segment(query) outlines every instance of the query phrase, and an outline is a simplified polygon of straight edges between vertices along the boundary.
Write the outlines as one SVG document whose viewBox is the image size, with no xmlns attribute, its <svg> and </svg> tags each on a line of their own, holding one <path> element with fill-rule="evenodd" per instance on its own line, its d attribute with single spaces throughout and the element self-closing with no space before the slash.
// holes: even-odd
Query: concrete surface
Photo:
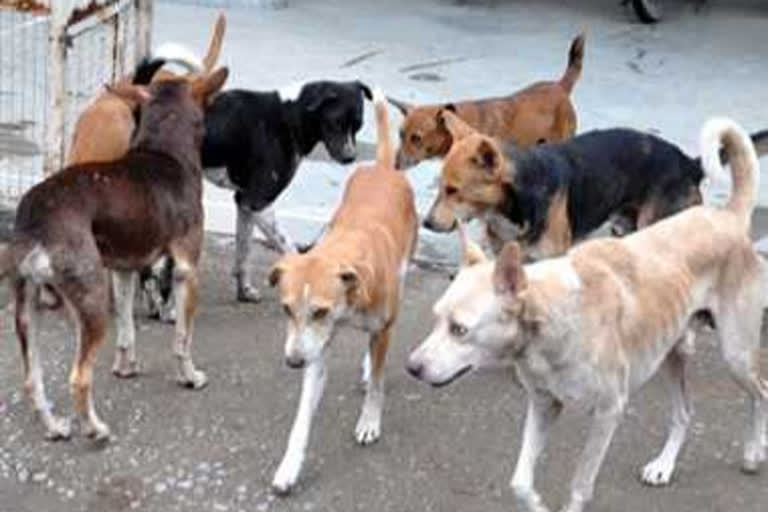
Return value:
<svg viewBox="0 0 768 512">
<path fill-rule="evenodd" d="M 768 42 L 768 3 L 763 0 L 712 0 L 698 13 L 691 3 L 680 0 L 662 0 L 666 8 L 665 22 L 651 27 L 637 22 L 631 10 L 622 8 L 617 0 L 545 0 L 534 2 L 507 0 L 480 0 L 457 2 L 448 0 L 324 1 L 297 0 L 284 10 L 230 9 L 222 59 L 233 71 L 227 87 L 270 89 L 314 79 L 360 79 L 383 87 L 392 96 L 415 102 L 434 102 L 506 94 L 538 80 L 558 78 L 563 72 L 570 40 L 582 29 L 588 33 L 583 77 L 575 87 L 574 98 L 580 118 L 580 131 L 604 127 L 627 126 L 656 132 L 697 155 L 697 136 L 702 123 L 712 115 L 730 115 L 752 131 L 768 127 L 768 69 L 764 50 Z M 294 183 L 278 202 L 278 219 L 297 240 L 312 240 L 331 213 L 349 169 L 329 162 L 319 151 L 300 168 Z M 183 41 L 202 53 L 206 45 L 215 10 L 161 3 L 156 6 L 154 42 Z M 235 215 L 230 193 L 210 186 L 206 195 L 209 230 L 232 233 Z M 421 212 L 433 201 L 437 162 L 430 162 L 410 171 Z M 455 247 L 453 237 L 425 232 L 419 256 L 428 259 L 447 259 Z M 366 110 L 366 121 L 360 139 L 368 144 L 375 140 L 371 109 Z M 394 136 L 401 117 L 392 108 L 392 127 Z M 761 198 L 768 205 L 768 184 L 763 184 Z M 712 187 L 716 197 L 724 189 Z"/>
<path fill-rule="evenodd" d="M 409 378 L 404 369 L 406 354 L 431 328 L 431 305 L 448 283 L 446 275 L 412 268 L 387 368 L 387 396 L 381 441 L 364 449 L 354 443 L 353 432 L 362 398 L 358 390 L 359 362 L 365 345 L 364 336 L 353 330 L 342 330 L 328 353 L 328 385 L 312 435 L 307 463 L 297 493 L 286 499 L 272 497 L 268 486 L 284 449 L 297 401 L 300 374 L 282 364 L 284 327 L 279 306 L 272 294 L 260 305 L 236 305 L 228 273 L 233 258 L 230 238 L 209 236 L 202 282 L 202 304 L 197 318 L 194 357 L 212 380 L 200 393 L 179 388 L 171 376 L 170 342 L 173 328 L 139 318 L 138 345 L 143 371 L 138 379 L 120 382 L 109 374 L 113 348 L 111 340 L 99 353 L 95 392 L 98 409 L 118 439 L 104 448 L 76 435 L 72 442 L 44 442 L 42 430 L 20 390 L 22 375 L 10 314 L 5 310 L 0 317 L 5 342 L 0 359 L 0 512 L 80 511 L 217 512 L 311 511 L 426 512 L 515 510 L 508 484 L 518 450 L 524 410 L 524 395 L 509 370 L 492 370 L 470 375 L 439 391 Z M 699 338 L 690 381 L 696 412 L 690 441 L 680 461 L 678 477 L 669 489 L 644 488 L 637 479 L 638 470 L 659 449 L 664 438 L 667 401 L 661 387 L 654 383 L 633 399 L 607 457 L 598 482 L 593 512 L 640 511 L 690 512 L 713 511 L 764 512 L 768 498 L 768 469 L 756 477 L 739 473 L 740 438 L 745 418 L 744 396 L 731 381 L 710 338 Z M 553 511 L 565 500 L 573 465 L 583 443 L 588 420 L 580 411 L 569 411 L 558 424 L 538 470 L 539 487 Z M 49 396 L 58 412 L 68 414 L 70 405 L 66 382 L 73 351 L 71 336 L 60 317 L 45 320 L 41 344 Z M 258 250 L 256 278 L 264 280 L 274 254 Z"/>
</svg>

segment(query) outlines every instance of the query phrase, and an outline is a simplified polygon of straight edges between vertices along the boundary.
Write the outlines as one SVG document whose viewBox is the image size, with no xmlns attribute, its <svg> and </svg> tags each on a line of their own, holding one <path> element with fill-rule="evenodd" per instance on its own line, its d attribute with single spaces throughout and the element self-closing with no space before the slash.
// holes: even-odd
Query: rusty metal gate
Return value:
<svg viewBox="0 0 768 512">
<path fill-rule="evenodd" d="M 133 68 L 138 58 L 147 54 L 150 44 L 152 0 L 0 0 L 0 202 L 13 205 L 26 190 L 62 165 L 77 117 L 87 103 L 98 93 L 102 86 Z"/>
</svg>

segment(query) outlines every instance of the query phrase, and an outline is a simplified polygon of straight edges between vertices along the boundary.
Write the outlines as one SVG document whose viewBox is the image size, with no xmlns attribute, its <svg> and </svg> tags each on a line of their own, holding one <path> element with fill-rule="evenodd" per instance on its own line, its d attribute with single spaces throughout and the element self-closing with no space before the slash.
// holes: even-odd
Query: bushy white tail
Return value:
<svg viewBox="0 0 768 512">
<path fill-rule="evenodd" d="M 191 72 L 200 72 L 204 68 L 202 60 L 189 49 L 182 45 L 174 42 L 161 44 L 153 53 L 153 58 L 160 59 L 170 62 L 176 63 L 186 68 Z"/>
<path fill-rule="evenodd" d="M 720 152 L 721 146 L 727 154 L 731 169 L 732 183 L 731 197 L 725 207 L 744 217 L 746 226 L 750 225 L 752 213 L 756 205 L 759 188 L 759 165 L 754 145 L 750 137 L 735 121 L 725 118 L 713 118 L 706 122 L 701 131 L 700 142 L 702 166 L 707 178 L 714 180 L 725 174 L 721 161 Z"/>
</svg>

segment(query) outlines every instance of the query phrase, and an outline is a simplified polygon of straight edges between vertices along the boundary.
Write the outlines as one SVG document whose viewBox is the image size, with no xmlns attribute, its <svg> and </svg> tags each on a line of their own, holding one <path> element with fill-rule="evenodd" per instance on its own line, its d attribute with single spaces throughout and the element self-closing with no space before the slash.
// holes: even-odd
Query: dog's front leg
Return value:
<svg viewBox="0 0 768 512">
<path fill-rule="evenodd" d="M 384 384 L 383 369 L 389 342 L 389 327 L 371 336 L 369 351 L 369 360 L 370 368 L 367 382 L 365 382 L 366 392 L 362 409 L 355 431 L 355 436 L 358 443 L 362 445 L 370 444 L 379 439 L 381 427 L 381 420 L 384 398 Z"/>
<path fill-rule="evenodd" d="M 250 277 L 250 272 L 248 264 L 252 243 L 253 230 L 256 222 L 256 213 L 246 205 L 238 204 L 237 209 L 236 241 L 235 262 L 233 273 L 236 279 L 237 293 L 237 300 L 241 302 L 259 302 L 262 297 L 258 289 L 252 285 Z"/>
<path fill-rule="evenodd" d="M 127 378 L 136 376 L 138 372 L 138 366 L 135 345 L 135 328 L 133 314 L 133 302 L 135 294 L 136 273 L 132 271 L 123 271 L 113 270 L 111 274 L 113 290 L 113 295 L 115 302 L 115 313 L 117 337 L 117 349 L 112 371 L 116 377 Z"/>
<path fill-rule="evenodd" d="M 622 413 L 622 408 L 620 404 L 613 404 L 608 407 L 595 410 L 593 423 L 590 429 L 587 442 L 579 459 L 572 483 L 570 502 L 563 510 L 563 512 L 582 512 L 586 504 L 592 499 L 597 475 L 608 449 Z"/>
<path fill-rule="evenodd" d="M 551 426 L 559 416 L 562 406 L 552 395 L 530 392 L 527 414 L 525 421 L 522 445 L 513 477 L 510 483 L 514 493 L 523 510 L 530 512 L 548 512 L 547 508 L 536 491 L 534 486 L 535 466 L 538 458 L 545 446 Z"/>
<path fill-rule="evenodd" d="M 208 381 L 206 374 L 196 368 L 191 355 L 192 334 L 198 297 L 198 282 L 197 269 L 192 263 L 178 252 L 174 256 L 174 281 L 173 292 L 176 298 L 176 304 L 177 310 L 176 317 L 174 347 L 174 354 L 177 360 L 178 380 L 181 385 L 194 389 L 200 389 L 206 386 Z"/>
<path fill-rule="evenodd" d="M 294 252 L 297 250 L 296 246 L 290 238 L 279 229 L 279 228 L 274 210 L 271 206 L 255 213 L 255 221 L 256 225 L 268 239 L 269 243 L 283 253 Z"/>
<path fill-rule="evenodd" d="M 291 431 L 286 451 L 274 477 L 272 485 L 276 493 L 281 494 L 289 493 L 297 481 L 304 461 L 309 438 L 312 420 L 323 393 L 326 379 L 325 363 L 321 357 L 304 369 L 301 394 L 297 413 Z"/>
</svg>

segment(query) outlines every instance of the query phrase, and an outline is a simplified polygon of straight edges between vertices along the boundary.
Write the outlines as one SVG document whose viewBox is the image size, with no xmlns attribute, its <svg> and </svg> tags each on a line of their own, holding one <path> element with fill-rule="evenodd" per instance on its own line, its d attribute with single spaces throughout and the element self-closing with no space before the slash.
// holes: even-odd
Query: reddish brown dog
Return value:
<svg viewBox="0 0 768 512">
<path fill-rule="evenodd" d="M 577 125 L 577 116 L 570 97 L 573 88 L 581 73 L 584 54 L 585 35 L 581 34 L 573 40 L 569 54 L 568 66 L 560 80 L 538 82 L 509 96 L 422 106 L 415 106 L 390 98 L 390 103 L 397 107 L 405 117 L 400 132 L 400 147 L 397 154 L 397 169 L 407 169 L 426 159 L 445 156 L 452 145 L 451 135 L 439 121 L 439 113 L 444 109 L 450 110 L 471 126 L 480 132 L 521 148 L 525 148 L 539 143 L 564 141 L 575 133 Z"/>
<path fill-rule="evenodd" d="M 113 162 L 81 164 L 64 169 L 32 188 L 22 199 L 18 209 L 11 245 L 0 252 L 0 276 L 12 277 L 15 294 L 16 324 L 25 371 L 25 387 L 51 438 L 69 438 L 71 429 L 68 420 L 54 416 L 45 394 L 36 336 L 36 321 L 41 307 L 39 296 L 43 288 L 51 290 L 66 305 L 74 324 L 78 346 L 70 378 L 74 406 L 82 419 L 84 433 L 98 439 L 109 439 L 110 429 L 97 415 L 92 396 L 92 377 L 97 348 L 103 343 L 108 327 L 108 269 L 129 272 L 149 264 L 162 255 L 171 255 L 176 265 L 175 283 L 178 307 L 174 348 L 181 383 L 194 388 L 206 385 L 207 377 L 195 368 L 190 352 L 192 327 L 197 297 L 197 269 L 203 234 L 201 147 L 204 131 L 202 107 L 209 96 L 223 86 L 229 72 L 224 68 L 194 81 L 180 80 L 156 83 L 143 93 L 146 100 L 139 128 L 132 147 L 124 157 Z"/>
</svg>

